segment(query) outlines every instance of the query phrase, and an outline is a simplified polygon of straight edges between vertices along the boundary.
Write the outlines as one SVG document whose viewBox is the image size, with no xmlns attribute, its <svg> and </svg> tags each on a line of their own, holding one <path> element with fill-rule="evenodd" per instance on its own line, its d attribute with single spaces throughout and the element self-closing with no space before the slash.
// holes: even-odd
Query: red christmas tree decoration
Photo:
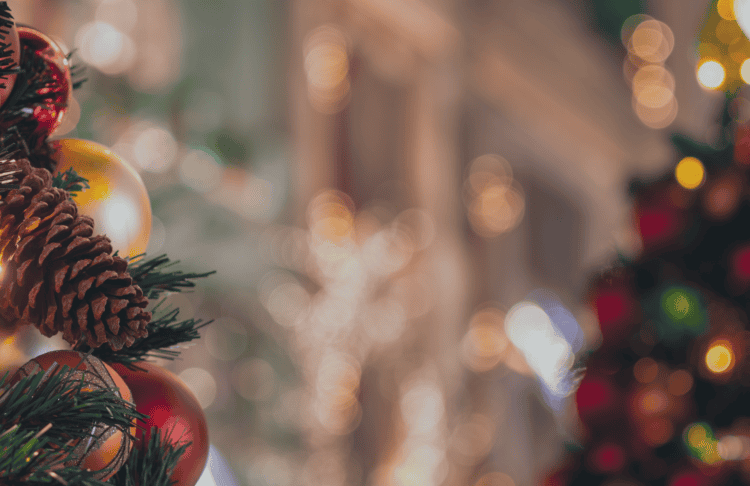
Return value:
<svg viewBox="0 0 750 486">
<path fill-rule="evenodd" d="M 151 417 L 143 421 L 138 421 L 139 428 L 136 437 L 135 447 L 144 449 L 150 440 L 152 427 L 156 427 L 162 434 L 166 434 L 166 441 L 176 444 L 190 443 L 170 477 L 176 486 L 195 486 L 205 466 L 208 455 L 208 433 L 205 415 L 197 399 L 187 386 L 176 375 L 156 365 L 146 362 L 138 362 L 132 369 L 121 364 L 113 363 L 113 367 L 132 391 L 137 411 Z"/>
</svg>

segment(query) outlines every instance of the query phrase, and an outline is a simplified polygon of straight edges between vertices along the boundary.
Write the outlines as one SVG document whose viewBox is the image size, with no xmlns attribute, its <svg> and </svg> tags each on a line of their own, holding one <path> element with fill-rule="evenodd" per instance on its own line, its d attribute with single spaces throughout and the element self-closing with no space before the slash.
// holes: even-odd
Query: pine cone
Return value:
<svg viewBox="0 0 750 486">
<path fill-rule="evenodd" d="M 93 236 L 93 219 L 79 214 L 77 207 L 65 190 L 52 187 L 52 174 L 44 169 L 35 169 L 25 160 L 0 161 L 0 191 L 9 184 L 17 186 L 0 196 L 0 263 L 2 270 L 0 277 L 0 317 L 8 321 L 35 325 L 44 336 L 53 336 L 62 330 L 64 339 L 73 346 L 82 341 L 94 348 L 107 342 L 114 351 L 132 345 L 135 339 L 146 336 L 151 313 L 144 310 L 148 302 L 141 289 L 130 277 L 125 259 L 112 255 L 112 246 L 107 236 Z"/>
</svg>

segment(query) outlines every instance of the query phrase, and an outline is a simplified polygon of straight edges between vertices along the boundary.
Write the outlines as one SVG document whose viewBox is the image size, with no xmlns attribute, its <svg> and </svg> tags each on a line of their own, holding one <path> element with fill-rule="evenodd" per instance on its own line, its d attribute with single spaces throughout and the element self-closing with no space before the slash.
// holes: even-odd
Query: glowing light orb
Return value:
<svg viewBox="0 0 750 486">
<path fill-rule="evenodd" d="M 678 183 L 686 189 L 696 189 L 702 184 L 705 178 L 705 169 L 700 160 L 694 157 L 684 157 L 677 165 L 675 169 L 675 176 Z"/>
<path fill-rule="evenodd" d="M 717 89 L 722 86 L 726 77 L 726 72 L 724 66 L 717 61 L 712 60 L 708 60 L 699 65 L 697 72 L 697 77 L 700 84 L 704 87 L 710 89 Z"/>
<path fill-rule="evenodd" d="M 735 359 L 731 344 L 725 341 L 720 341 L 711 345 L 706 353 L 705 358 L 706 365 L 709 370 L 714 373 L 723 373 L 731 370 L 734 366 Z"/>
</svg>

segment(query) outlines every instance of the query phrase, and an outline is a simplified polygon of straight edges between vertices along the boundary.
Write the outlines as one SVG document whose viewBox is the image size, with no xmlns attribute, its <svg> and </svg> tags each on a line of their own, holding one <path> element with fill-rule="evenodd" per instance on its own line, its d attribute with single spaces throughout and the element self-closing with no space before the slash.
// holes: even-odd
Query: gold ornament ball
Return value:
<svg viewBox="0 0 750 486">
<path fill-rule="evenodd" d="M 90 188 L 77 193 L 75 199 L 80 213 L 94 218 L 94 232 L 106 235 L 111 239 L 113 247 L 123 257 L 134 257 L 145 252 L 150 234 L 152 217 L 150 200 L 143 181 L 135 169 L 105 146 L 91 141 L 68 138 L 51 142 L 54 152 L 53 159 L 57 162 L 56 173 L 61 173 L 71 168 L 79 175 L 88 179 Z"/>
</svg>

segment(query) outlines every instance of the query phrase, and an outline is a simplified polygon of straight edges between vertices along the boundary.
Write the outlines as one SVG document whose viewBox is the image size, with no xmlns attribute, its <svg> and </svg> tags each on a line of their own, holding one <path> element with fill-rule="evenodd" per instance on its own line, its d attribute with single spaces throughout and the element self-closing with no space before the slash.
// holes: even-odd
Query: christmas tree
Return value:
<svg viewBox="0 0 750 486">
<path fill-rule="evenodd" d="M 574 395 L 583 430 L 580 442 L 572 443 L 564 464 L 545 484 L 569 485 L 638 484 L 681 486 L 686 485 L 750 484 L 750 335 L 748 315 L 750 300 L 750 201 L 747 190 L 750 173 L 750 130 L 734 78 L 727 86 L 726 100 L 720 114 L 718 135 L 712 144 L 699 143 L 679 134 L 671 136 L 678 155 L 670 171 L 653 180 L 634 179 L 628 189 L 634 201 L 634 219 L 643 245 L 639 255 L 632 260 L 623 256 L 591 280 L 587 297 L 598 318 L 602 338 L 599 347 L 585 359 L 586 373 Z"/>
<path fill-rule="evenodd" d="M 22 326 L 35 326 L 43 336 L 61 335 L 71 348 L 39 355 L 17 370 L 0 370 L 0 484 L 129 485 L 195 485 L 205 465 L 208 451 L 207 423 L 197 399 L 177 377 L 147 360 L 151 357 L 172 359 L 179 354 L 178 345 L 197 339 L 199 329 L 209 323 L 194 319 L 180 319 L 179 309 L 166 304 L 165 295 L 193 287 L 195 280 L 211 274 L 180 272 L 166 256 L 151 257 L 144 254 L 151 218 L 148 196 L 139 175 L 114 153 L 95 142 L 73 139 L 49 140 L 65 116 L 71 94 L 83 81 L 83 72 L 54 41 L 32 27 L 16 25 L 6 2 L 0 2 L 0 332 L 11 335 Z M 137 211 L 111 213 L 112 201 L 120 197 L 134 202 Z M 110 218 L 101 218 L 102 207 L 110 204 Z"/>
</svg>

